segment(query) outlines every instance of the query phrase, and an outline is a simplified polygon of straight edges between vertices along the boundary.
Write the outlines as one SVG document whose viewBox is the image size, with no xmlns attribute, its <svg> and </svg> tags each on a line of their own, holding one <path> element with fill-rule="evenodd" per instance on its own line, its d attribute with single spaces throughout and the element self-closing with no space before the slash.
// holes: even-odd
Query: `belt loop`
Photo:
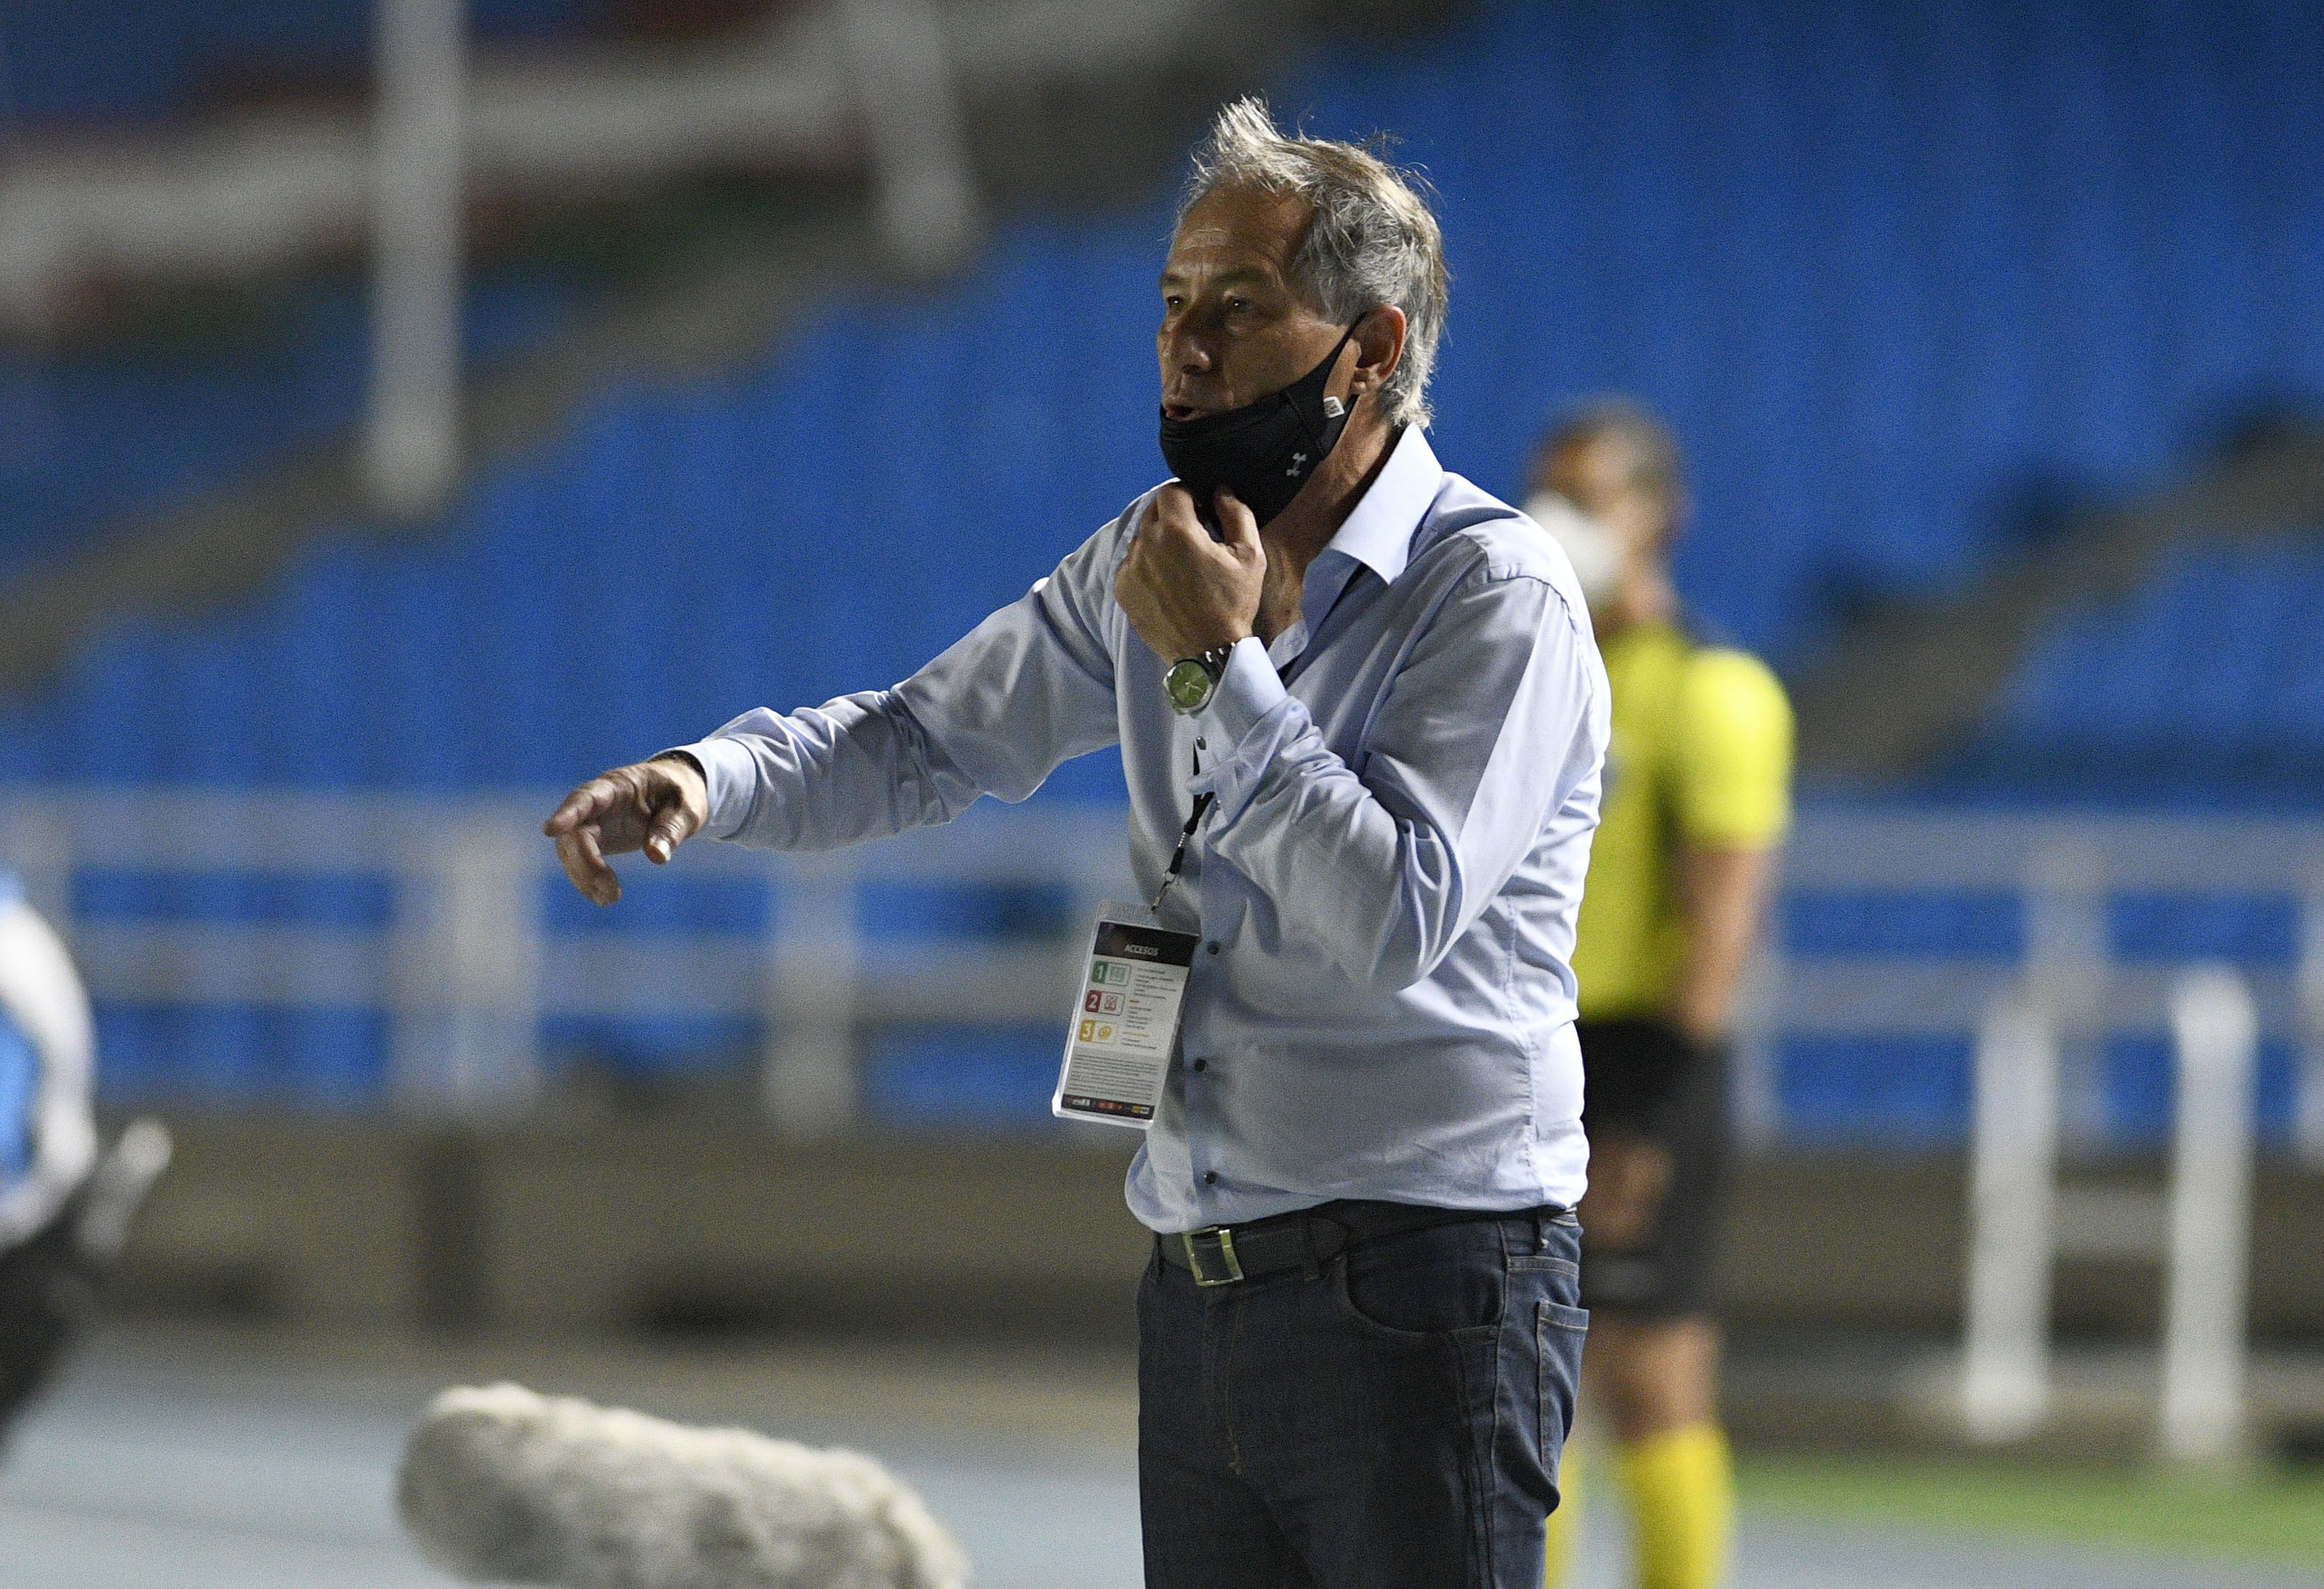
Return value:
<svg viewBox="0 0 2324 1589">
<path fill-rule="evenodd" d="M 1314 1242 L 1314 1222 L 1312 1215 L 1305 1215 L 1299 1224 L 1301 1247 L 1305 1257 L 1305 1270 L 1306 1279 L 1312 1282 L 1321 1278 L 1321 1262 Z"/>
<path fill-rule="evenodd" d="M 1537 1207 L 1533 1212 L 1536 1252 L 1546 1252 L 1549 1243 L 1550 1214 L 1546 1208 Z"/>
</svg>

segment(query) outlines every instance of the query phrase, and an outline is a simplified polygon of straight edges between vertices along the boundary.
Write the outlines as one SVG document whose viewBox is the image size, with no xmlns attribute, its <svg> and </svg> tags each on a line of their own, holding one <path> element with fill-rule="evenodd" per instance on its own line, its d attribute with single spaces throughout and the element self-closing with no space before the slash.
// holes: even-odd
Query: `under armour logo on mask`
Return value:
<svg viewBox="0 0 2324 1589">
<path fill-rule="evenodd" d="M 1305 452 L 1295 452 L 1286 473 L 1286 477 L 1297 477 L 1303 473 L 1308 456 Z"/>
</svg>

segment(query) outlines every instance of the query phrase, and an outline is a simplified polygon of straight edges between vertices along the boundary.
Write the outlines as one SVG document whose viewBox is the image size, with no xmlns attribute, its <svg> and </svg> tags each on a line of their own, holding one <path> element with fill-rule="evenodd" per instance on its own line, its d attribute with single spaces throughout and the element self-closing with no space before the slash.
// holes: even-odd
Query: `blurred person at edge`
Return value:
<svg viewBox="0 0 2324 1589">
<path fill-rule="evenodd" d="M 75 1231 L 83 1190 L 97 1163 L 97 1137 L 91 1109 L 93 1034 L 88 1002 L 63 945 L 45 920 L 24 901 L 14 877 L 0 872 L 0 1435 L 42 1383 L 94 1301 L 94 1268 L 78 1250 Z"/>
<path fill-rule="evenodd" d="M 1699 639 L 1683 620 L 1670 579 L 1669 551 L 1686 514 L 1678 450 L 1666 428 L 1638 406 L 1615 400 L 1575 412 L 1542 443 L 1527 510 L 1566 547 L 1588 596 L 1612 688 L 1612 734 L 1605 769 L 1602 819 L 1591 859 L 1575 953 L 1591 1178 L 1583 1204 L 1582 1299 L 1594 1316 L 1584 1399 L 1612 1437 L 1614 1474 L 1631 1520 L 1641 1589 L 1710 1589 L 1725 1575 L 1733 1508 L 1730 1461 L 1715 1405 L 1719 1340 L 1707 1294 L 1728 1173 L 1729 1043 L 1736 991 L 1765 912 L 1775 848 L 1788 823 L 1793 720 L 1782 686 L 1756 657 Z M 1550 1584 L 1568 1575 L 1575 1527 L 1570 1506 L 1549 1523 Z"/>
<path fill-rule="evenodd" d="M 1354 144 L 1282 135 L 1260 102 L 1225 107 L 1199 152 L 1158 282 L 1162 451 L 1176 478 L 1139 496 L 1029 590 L 904 683 L 783 716 L 752 711 L 705 741 L 579 787 L 546 823 L 575 885 L 601 904 L 619 897 L 605 855 L 643 848 L 657 862 L 692 833 L 807 850 L 950 819 L 983 792 L 1021 800 L 1064 759 L 1119 743 L 1129 784 L 1130 857 L 1144 899 L 1154 899 L 1185 832 L 1185 871 L 1158 906 L 1165 924 L 1199 936 L 1166 1094 L 1128 1178 L 1127 1199 L 1156 1240 L 1139 1289 L 1140 1486 L 1149 1589 L 1466 1584 L 1536 1589 L 1587 1318 L 1576 1303 L 1584 1145 L 1570 955 L 1609 720 L 1608 688 L 1574 574 L 1548 536 L 1438 462 L 1425 437 L 1425 388 L 1447 302 L 1439 226 L 1406 175 Z"/>
</svg>

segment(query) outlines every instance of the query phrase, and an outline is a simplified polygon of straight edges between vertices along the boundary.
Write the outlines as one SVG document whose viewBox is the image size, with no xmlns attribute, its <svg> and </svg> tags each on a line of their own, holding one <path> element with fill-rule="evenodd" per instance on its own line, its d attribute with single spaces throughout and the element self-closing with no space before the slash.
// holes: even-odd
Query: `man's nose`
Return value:
<svg viewBox="0 0 2324 1589">
<path fill-rule="evenodd" d="M 1216 368 L 1220 341 L 1218 316 L 1207 305 L 1191 303 L 1165 327 L 1165 356 L 1171 368 L 1193 374 L 1212 374 Z"/>
<path fill-rule="evenodd" d="M 1171 369 L 1186 374 L 1207 374 L 1213 369 L 1215 359 L 1208 340 L 1192 328 L 1182 325 L 1167 335 L 1165 348 L 1166 362 Z"/>
</svg>

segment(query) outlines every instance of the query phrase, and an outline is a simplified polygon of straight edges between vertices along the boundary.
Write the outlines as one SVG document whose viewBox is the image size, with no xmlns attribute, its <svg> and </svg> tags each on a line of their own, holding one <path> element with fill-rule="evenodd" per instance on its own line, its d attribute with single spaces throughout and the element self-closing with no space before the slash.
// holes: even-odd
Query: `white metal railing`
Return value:
<svg viewBox="0 0 2324 1589">
<path fill-rule="evenodd" d="M 373 393 L 364 450 L 366 480 L 377 506 L 408 518 L 437 511 L 456 483 L 459 463 L 461 263 L 467 177 L 463 124 L 471 106 L 465 0 L 377 0 L 373 150 L 369 173 L 375 275 Z M 881 230 L 890 254 L 909 270 L 933 275 L 965 259 L 981 230 L 980 204 L 969 160 L 947 29 L 936 0 L 834 0 L 820 19 L 837 42 L 816 53 L 837 57 L 850 92 L 825 109 L 862 130 L 874 176 Z M 611 138 L 600 159 L 616 162 L 634 125 L 598 106 L 579 107 L 587 143 Z M 482 158 L 508 152 L 493 106 L 495 84 L 488 78 L 475 87 Z M 585 97 L 595 86 L 576 72 L 569 88 Z M 663 114 L 695 121 L 689 110 L 665 105 Z M 767 60 L 769 74 L 800 62 Z M 560 140 L 568 152 L 581 136 Z"/>
<path fill-rule="evenodd" d="M 2324 1167 L 2324 823 L 2220 818 L 1825 810 L 1805 813 L 1784 857 L 1786 893 L 1995 894 L 2024 902 L 2023 954 L 1997 945 L 1990 956 L 1790 955 L 1772 935 L 1745 996 L 1738 1045 L 1738 1113 L 1746 1139 L 1764 1142 L 1781 1132 L 1774 1056 L 1782 1039 L 1810 1035 L 1920 1036 L 1980 1033 L 1999 1000 L 2027 993 L 2057 1022 L 2060 1132 L 2068 1149 L 2089 1146 L 2106 1135 L 2099 1043 L 2109 1033 L 2169 1033 L 2177 965 L 2115 963 L 2109 956 L 2109 901 L 2125 894 L 2272 897 L 2292 901 L 2300 925 L 2292 965 L 2244 967 L 2261 1030 L 2292 1042 L 2297 1054 L 2292 1141 L 2305 1162 Z"/>
<path fill-rule="evenodd" d="M 2167 1269 L 2158 1449 L 2175 1461 L 2218 1461 L 2239 1455 L 2246 1434 L 2246 1371 L 2253 1141 L 2253 1089 L 2256 1070 L 2257 1026 L 2248 991 L 2232 972 L 2210 967 L 2188 974 L 2173 994 L 2173 1028 L 2179 1059 L 2178 1122 L 2164 1205 L 2169 1223 L 2163 1250 Z"/>
<path fill-rule="evenodd" d="M 2059 1186 L 2058 1015 L 2032 993 L 1997 1002 L 1978 1043 L 1960 1415 L 1969 1435 L 1987 1443 L 2022 1439 L 2051 1415 L 2050 1298 L 2052 1265 L 2061 1255 L 2153 1261 L 2163 1269 L 2165 1301 L 2156 1449 L 2174 1462 L 2217 1462 L 2240 1454 L 2246 1426 L 2245 1363 L 2257 1022 L 2246 979 L 2227 968 L 2209 965 L 2181 975 L 2170 994 L 2179 1091 L 2168 1180 L 2163 1190 Z"/>
<path fill-rule="evenodd" d="M 465 183 L 490 192 L 556 195 L 739 162 L 828 171 L 866 157 L 884 230 L 910 268 L 954 264 L 977 235 L 978 199 L 961 129 L 964 97 L 1003 98 L 1231 51 L 1207 0 L 1147 0 L 1135 6 L 1097 6 L 1069 0 L 832 0 L 776 8 L 765 24 L 730 39 L 674 48 L 621 46 L 484 52 L 462 76 L 456 149 Z M 369 109 L 297 106 L 247 108 L 203 124 L 14 150 L 0 174 L 0 327 L 38 332 L 83 278 L 259 274 L 298 264 L 364 227 L 375 170 Z M 439 27 L 404 60 L 412 72 L 443 65 L 451 42 Z M 397 5 L 383 22 L 449 20 L 453 7 Z M 392 79 L 401 51 L 381 51 Z"/>
<path fill-rule="evenodd" d="M 854 1049 L 864 1029 L 907 1019 L 1046 1024 L 1069 996 L 1081 944 L 1069 933 L 1043 944 L 921 940 L 909 956 L 872 965 L 857 917 L 861 891 L 883 882 L 1059 885 L 1083 908 L 1127 887 L 1120 813 L 1107 808 L 979 807 L 953 826 L 826 856 L 779 856 L 696 841 L 672 864 L 677 873 L 747 881 L 770 891 L 770 933 L 564 933 L 547 928 L 537 905 L 556 863 L 537 826 L 553 796 L 446 800 L 398 795 L 0 789 L 0 863 L 23 873 L 31 895 L 69 936 L 97 997 L 123 1002 L 376 1008 L 392 1016 L 394 1089 L 410 1105 L 460 1111 L 519 1108 L 540 1089 L 540 1028 L 547 1017 L 709 1013 L 764 1019 L 768 1112 L 797 1131 L 835 1130 L 853 1111 Z M 1798 892 L 1992 892 L 2025 901 L 2026 943 L 1956 958 L 1875 954 L 1789 956 L 1774 944 L 1756 970 L 1743 1024 L 1741 1093 L 1747 1132 L 1763 1141 L 1784 1130 L 1773 1056 L 1787 1036 L 1975 1034 L 1998 1000 L 2030 990 L 2058 1020 L 2060 1115 L 2069 1148 L 2087 1141 L 2097 1115 L 2096 1039 L 2105 1031 L 2168 1032 L 2174 967 L 2108 964 L 2106 902 L 2123 892 L 2291 895 L 2301 910 L 2301 949 L 2293 968 L 2246 972 L 2261 1030 L 2297 1041 L 2303 1055 L 2296 1113 L 2304 1153 L 2324 1162 L 2324 823 L 1817 811 L 1805 814 L 1785 855 L 1785 888 Z M 189 874 L 369 874 L 387 879 L 391 910 L 378 927 L 72 919 L 72 876 L 95 869 Z"/>
<path fill-rule="evenodd" d="M 557 869 L 537 826 L 552 796 L 453 801 L 392 796 L 0 789 L 0 858 L 69 938 L 97 999 L 176 1004 L 374 1008 L 391 1014 L 392 1090 L 401 1106 L 473 1115 L 523 1109 L 542 1093 L 541 1023 L 551 1017 L 719 1013 L 763 1022 L 763 1104 L 770 1123 L 799 1135 L 844 1131 L 856 1113 L 857 1053 L 866 1030 L 901 1021 L 1049 1024 L 1078 985 L 1082 920 L 1128 882 L 1118 809 L 979 808 L 954 825 L 835 855 L 781 857 L 697 840 L 680 852 L 672 870 L 766 888 L 766 932 L 555 932 L 540 907 Z M 2324 1162 L 2324 823 L 1821 811 L 1806 813 L 1784 856 L 1787 893 L 1999 894 L 2021 901 L 2024 941 L 1955 956 L 1862 951 L 1793 956 L 1773 940 L 1753 975 L 1739 1048 L 1744 1127 L 1762 1141 L 1784 1132 L 1774 1056 L 1787 1037 L 1975 1035 L 1970 1231 L 1960 1409 L 1971 1434 L 1997 1441 L 2030 1434 L 2049 1416 L 2051 1270 L 2061 1254 L 2144 1259 L 2163 1264 L 2166 1301 L 2157 1449 L 2176 1460 L 2228 1456 L 2243 1440 L 2245 1322 L 2255 1055 L 2264 1031 L 2299 1046 L 2294 1138 L 2303 1158 Z M 290 877 L 359 873 L 388 880 L 386 919 L 368 927 L 73 918 L 74 878 L 95 870 Z M 2288 897 L 2299 910 L 2298 950 L 2290 969 L 2110 964 L 2108 902 L 2126 892 Z M 2170 1173 L 2163 1193 L 2061 1186 L 2060 1165 L 2100 1129 L 2099 1041 L 2109 1033 L 2168 1033 L 2181 1083 Z M 893 882 L 1060 887 L 1074 902 L 1072 927 L 1046 944 L 915 938 L 902 954 L 864 937 L 863 890 Z"/>
<path fill-rule="evenodd" d="M 734 1015 L 764 1020 L 766 1109 L 774 1123 L 802 1133 L 838 1130 L 853 1113 L 855 1043 L 862 1027 L 912 1019 L 1004 1023 L 1052 1021 L 1072 998 L 1082 944 L 1070 937 L 1036 945 L 930 939 L 868 972 L 858 903 L 863 888 L 882 882 L 1062 885 L 1083 917 L 1126 884 L 1120 817 L 1111 810 L 974 811 L 955 824 L 830 855 L 779 856 L 699 840 L 679 852 L 673 872 L 760 883 L 769 891 L 771 930 L 762 938 L 727 933 L 559 933 L 547 930 L 537 905 L 557 864 L 537 825 L 555 798 L 451 802 L 419 798 L 190 791 L 18 791 L 0 797 L 0 863 L 23 875 L 28 897 L 66 933 L 96 999 L 124 1002 L 378 1009 L 392 1017 L 391 1084 L 406 1107 L 486 1114 L 523 1107 L 541 1090 L 540 1023 L 555 1016 Z M 386 877 L 392 904 L 379 927 L 74 919 L 73 877 L 96 869 L 182 875 Z"/>
</svg>

